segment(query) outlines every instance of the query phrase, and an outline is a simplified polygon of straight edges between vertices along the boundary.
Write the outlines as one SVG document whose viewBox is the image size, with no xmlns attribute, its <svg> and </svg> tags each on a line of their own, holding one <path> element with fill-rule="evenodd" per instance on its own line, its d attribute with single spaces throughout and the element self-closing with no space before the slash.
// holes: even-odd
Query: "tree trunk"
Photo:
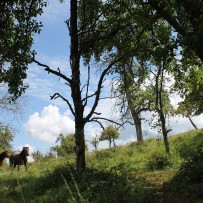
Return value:
<svg viewBox="0 0 203 203">
<path fill-rule="evenodd" d="M 111 145 L 112 141 L 110 137 L 109 142 L 109 148 L 111 148 Z"/>
<path fill-rule="evenodd" d="M 116 146 L 115 139 L 113 139 L 113 142 L 115 148 Z"/>
<path fill-rule="evenodd" d="M 166 119 L 164 113 L 162 97 L 163 85 L 163 79 L 164 69 L 164 65 L 163 68 L 161 67 L 160 66 L 157 72 L 156 79 L 156 84 L 155 88 L 156 94 L 156 107 L 159 117 L 161 124 L 163 138 L 166 152 L 167 153 L 169 154 L 170 153 L 170 149 L 168 139 L 168 132 L 171 130 L 167 130 L 166 127 Z"/>
<path fill-rule="evenodd" d="M 136 130 L 137 136 L 137 141 L 139 142 L 143 142 L 143 138 L 142 129 L 141 120 L 137 115 L 137 119 L 135 116 L 133 118 Z"/>
<path fill-rule="evenodd" d="M 159 111 L 159 114 L 161 125 L 163 137 L 165 147 L 166 153 L 170 153 L 170 148 L 168 140 L 168 132 L 166 128 L 166 124 L 165 117 L 162 111 Z"/>
<path fill-rule="evenodd" d="M 78 13 L 77 15 L 78 9 L 77 0 L 71 0 L 70 3 L 70 31 L 71 45 L 70 56 L 71 64 L 72 78 L 71 91 L 74 105 L 75 129 L 75 133 L 76 155 L 76 164 L 77 170 L 84 171 L 86 167 L 85 162 L 85 147 L 84 130 L 84 126 L 85 124 L 83 118 L 84 108 L 82 103 L 80 87 L 80 57 L 78 45 L 78 29 L 77 25 L 78 17 Z"/>
<path fill-rule="evenodd" d="M 197 130 L 198 128 L 192 120 L 190 116 L 187 116 L 189 119 L 193 127 Z"/>
<path fill-rule="evenodd" d="M 75 129 L 76 127 L 75 131 L 75 135 L 76 151 L 76 166 L 78 170 L 83 171 L 84 171 L 86 167 L 85 156 L 85 145 L 84 130 L 84 126 L 80 124 L 78 127 L 76 123 Z"/>
<path fill-rule="evenodd" d="M 133 98 L 129 90 L 127 88 L 126 92 L 126 96 L 130 110 L 132 117 L 133 121 L 135 125 L 137 138 L 137 142 L 142 142 L 143 140 L 142 128 L 141 124 L 142 125 L 139 113 L 136 110 L 136 108 L 133 103 L 133 99 L 131 98 Z"/>
</svg>

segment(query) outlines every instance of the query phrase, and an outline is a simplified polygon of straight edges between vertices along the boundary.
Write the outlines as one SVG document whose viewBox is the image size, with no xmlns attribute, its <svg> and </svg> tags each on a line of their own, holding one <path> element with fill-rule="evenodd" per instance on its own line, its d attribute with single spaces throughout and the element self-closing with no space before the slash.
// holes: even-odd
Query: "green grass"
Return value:
<svg viewBox="0 0 203 203">
<path fill-rule="evenodd" d="M 203 198 L 201 191 L 203 180 L 203 174 L 201 156 L 197 156 L 203 147 L 203 130 L 196 130 L 169 137 L 171 152 L 171 156 L 165 154 L 163 140 L 149 139 L 141 144 L 135 143 L 131 143 L 125 146 L 102 150 L 95 152 L 88 152 L 86 157 L 87 169 L 84 173 L 78 173 L 75 169 L 75 157 L 70 157 L 55 159 L 46 159 L 28 164 L 28 171 L 21 167 L 20 172 L 16 170 L 11 170 L 6 163 L 0 169 L 0 203 L 7 203 L 18 202 L 39 203 L 82 202 L 92 202 L 96 203 L 105 202 L 131 202 L 135 203 L 150 202 L 170 202 L 175 194 L 178 199 L 182 200 L 191 196 L 190 191 L 193 191 L 192 200 L 199 200 L 200 203 Z M 186 169 L 188 162 L 191 165 L 189 173 Z M 186 186 L 192 185 L 188 191 Z"/>
</svg>

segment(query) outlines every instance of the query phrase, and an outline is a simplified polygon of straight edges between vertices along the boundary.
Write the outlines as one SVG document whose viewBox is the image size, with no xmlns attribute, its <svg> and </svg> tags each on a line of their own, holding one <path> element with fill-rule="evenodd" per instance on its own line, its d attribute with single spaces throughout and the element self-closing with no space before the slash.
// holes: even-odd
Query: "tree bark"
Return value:
<svg viewBox="0 0 203 203">
<path fill-rule="evenodd" d="M 160 113 L 159 114 L 161 125 L 163 137 L 165 147 L 166 153 L 170 153 L 170 148 L 168 138 L 168 132 L 166 128 L 166 122 L 165 117 L 162 110 L 158 112 Z"/>
<path fill-rule="evenodd" d="M 132 96 L 128 89 L 126 91 L 126 96 L 130 110 L 134 124 L 135 124 L 137 138 L 137 142 L 141 142 L 143 141 L 142 126 L 142 125 L 139 113 L 136 111 L 136 107 L 134 106 Z"/>
<path fill-rule="evenodd" d="M 141 119 L 139 117 L 135 119 L 133 116 L 134 120 L 133 118 L 135 126 L 137 135 L 137 141 L 139 142 L 143 142 L 143 138 L 142 129 Z"/>
<path fill-rule="evenodd" d="M 85 124 L 83 118 L 84 108 L 82 103 L 80 87 L 80 57 L 78 45 L 78 27 L 77 23 L 78 19 L 78 9 L 77 0 L 71 0 L 70 5 L 70 12 L 71 10 L 70 19 L 70 33 L 71 43 L 70 58 L 71 62 L 72 80 L 71 89 L 74 106 L 75 114 L 75 133 L 76 155 L 76 166 L 77 170 L 79 170 L 84 171 L 86 167 L 85 160 L 85 151 L 84 126 Z"/>
<path fill-rule="evenodd" d="M 159 117 L 161 124 L 162 133 L 165 147 L 166 153 L 170 154 L 170 150 L 168 138 L 168 132 L 171 130 L 167 130 L 166 127 L 166 119 L 164 113 L 162 97 L 163 85 L 163 79 L 164 67 L 159 67 L 157 72 L 156 79 L 156 84 L 155 88 L 156 94 L 156 107 Z"/>
</svg>

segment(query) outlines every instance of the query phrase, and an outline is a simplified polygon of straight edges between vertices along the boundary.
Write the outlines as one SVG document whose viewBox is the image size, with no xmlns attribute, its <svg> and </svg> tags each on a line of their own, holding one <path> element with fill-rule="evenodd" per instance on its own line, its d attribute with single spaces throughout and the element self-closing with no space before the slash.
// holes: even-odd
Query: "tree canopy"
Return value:
<svg viewBox="0 0 203 203">
<path fill-rule="evenodd" d="M 12 96 L 13 100 L 17 99 L 25 90 L 29 86 L 22 81 L 27 77 L 26 71 L 28 68 L 28 66 L 32 61 L 33 54 L 36 53 L 32 50 L 33 38 L 34 34 L 40 32 L 42 26 L 41 22 L 37 22 L 37 16 L 42 14 L 43 8 L 47 4 L 42 0 L 26 0 L 28 1 L 20 0 L 17 1 L 11 0 L 0 1 L 0 11 L 1 15 L 0 22 L 1 25 L 0 30 L 0 82 L 4 82 L 8 84 L 8 89 Z"/>
</svg>

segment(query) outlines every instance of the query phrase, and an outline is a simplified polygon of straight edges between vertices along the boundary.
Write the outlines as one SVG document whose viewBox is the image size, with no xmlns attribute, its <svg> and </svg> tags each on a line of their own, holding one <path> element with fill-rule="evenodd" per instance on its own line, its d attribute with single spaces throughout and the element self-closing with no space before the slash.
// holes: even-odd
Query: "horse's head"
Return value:
<svg viewBox="0 0 203 203">
<path fill-rule="evenodd" d="M 22 152 L 27 156 L 29 156 L 29 147 L 23 147 L 23 151 Z"/>
<path fill-rule="evenodd" d="M 10 156 L 9 152 L 6 150 L 4 152 L 4 157 L 9 158 Z"/>
</svg>

